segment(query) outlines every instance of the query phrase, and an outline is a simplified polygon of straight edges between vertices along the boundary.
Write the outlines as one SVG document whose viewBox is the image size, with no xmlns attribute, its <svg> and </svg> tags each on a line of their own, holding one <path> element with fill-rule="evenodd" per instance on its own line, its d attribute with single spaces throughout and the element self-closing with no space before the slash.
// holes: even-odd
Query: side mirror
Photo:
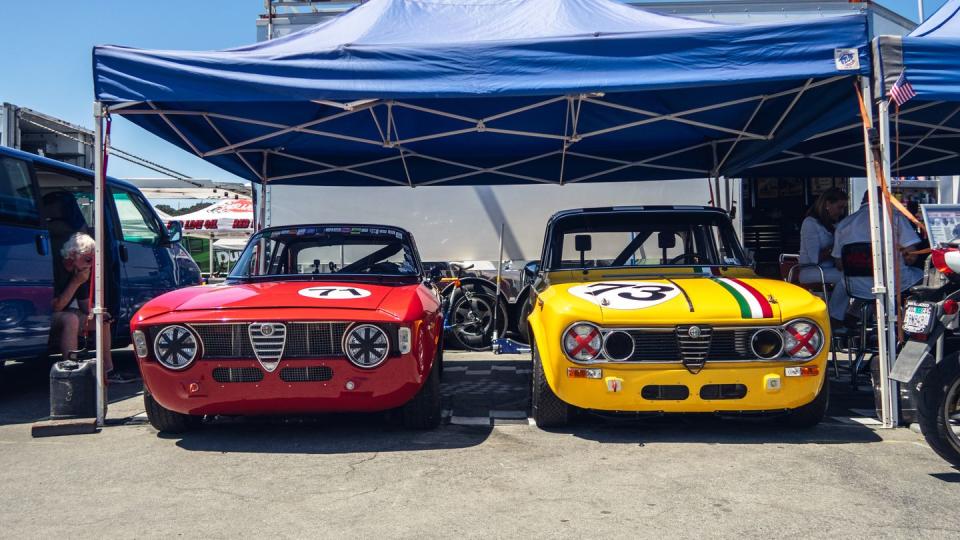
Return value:
<svg viewBox="0 0 960 540">
<path fill-rule="evenodd" d="M 540 269 L 540 265 L 539 261 L 530 261 L 523 267 L 522 280 L 523 285 L 532 284 L 536 279 Z"/>
<path fill-rule="evenodd" d="M 585 268 L 585 252 L 592 250 L 592 241 L 590 235 L 575 235 L 575 250 L 579 252 L 580 258 L 580 264 L 581 268 Z M 585 269 L 583 273 L 587 273 Z"/>
<path fill-rule="evenodd" d="M 673 249 L 676 245 L 676 237 L 672 232 L 663 231 L 658 233 L 658 247 L 661 249 Z"/>
<path fill-rule="evenodd" d="M 183 236 L 183 223 L 180 221 L 170 221 L 167 226 L 167 241 L 172 244 L 180 242 Z"/>
<path fill-rule="evenodd" d="M 592 248 L 592 240 L 591 236 L 586 234 L 580 235 L 575 235 L 575 250 L 581 252 L 590 251 Z"/>
</svg>

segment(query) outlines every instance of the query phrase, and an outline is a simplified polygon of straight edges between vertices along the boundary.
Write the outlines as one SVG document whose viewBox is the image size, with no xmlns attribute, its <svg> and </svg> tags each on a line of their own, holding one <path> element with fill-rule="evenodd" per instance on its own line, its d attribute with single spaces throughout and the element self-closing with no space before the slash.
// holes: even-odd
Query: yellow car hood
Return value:
<svg viewBox="0 0 960 540">
<path fill-rule="evenodd" d="M 640 325 L 670 325 L 691 323 L 724 324 L 744 323 L 749 324 L 780 323 L 785 312 L 789 318 L 798 312 L 816 310 L 817 306 L 810 303 L 820 301 L 806 291 L 780 281 L 753 277 L 693 276 L 662 277 L 654 276 L 631 279 L 612 278 L 599 280 L 584 276 L 582 281 L 554 283 L 541 295 L 541 299 L 551 307 L 565 306 L 562 311 L 573 311 L 583 319 L 611 326 Z"/>
</svg>

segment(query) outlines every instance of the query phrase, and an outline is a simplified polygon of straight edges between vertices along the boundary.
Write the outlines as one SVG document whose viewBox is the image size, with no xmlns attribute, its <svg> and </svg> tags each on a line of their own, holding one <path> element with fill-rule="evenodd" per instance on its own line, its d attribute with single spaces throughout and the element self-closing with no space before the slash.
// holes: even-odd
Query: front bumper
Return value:
<svg viewBox="0 0 960 540">
<path fill-rule="evenodd" d="M 709 363 L 697 374 L 692 374 L 679 364 L 639 365 L 594 364 L 588 368 L 602 370 L 602 376 L 597 379 L 569 376 L 567 368 L 583 368 L 564 359 L 553 362 L 554 370 L 544 364 L 548 382 L 560 400 L 580 408 L 604 411 L 702 413 L 760 411 L 779 411 L 796 408 L 812 402 L 817 396 L 823 385 L 826 361 L 824 357 L 804 364 L 782 363 Z M 817 374 L 791 376 L 787 376 L 787 367 L 816 367 Z"/>
<path fill-rule="evenodd" d="M 153 361 L 141 361 L 140 365 L 145 385 L 157 402 L 165 408 L 182 414 L 201 415 L 219 414 L 232 415 L 306 414 L 328 412 L 374 412 L 398 407 L 409 401 L 419 391 L 433 363 L 421 366 L 415 356 L 408 354 L 390 358 L 379 367 L 367 370 L 358 368 L 343 358 L 281 360 L 275 371 L 267 373 L 256 360 L 198 360 L 184 371 L 172 371 Z M 287 382 L 280 377 L 281 370 L 288 368 L 325 367 L 333 371 L 329 380 L 308 382 Z M 218 382 L 214 377 L 214 369 L 253 368 L 262 371 L 262 379 L 256 382 Z M 353 383 L 353 389 L 347 388 L 349 382 Z"/>
</svg>

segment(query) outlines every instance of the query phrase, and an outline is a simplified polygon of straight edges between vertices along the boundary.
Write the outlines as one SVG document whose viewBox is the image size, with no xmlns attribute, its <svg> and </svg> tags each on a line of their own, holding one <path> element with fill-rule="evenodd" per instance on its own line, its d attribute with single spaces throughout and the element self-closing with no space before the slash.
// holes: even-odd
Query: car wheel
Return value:
<svg viewBox="0 0 960 540">
<path fill-rule="evenodd" d="M 533 304 L 528 298 L 523 304 L 521 308 L 517 323 L 517 330 L 523 342 L 528 344 L 532 344 L 528 319 L 532 312 Z"/>
<path fill-rule="evenodd" d="M 200 425 L 202 422 L 202 416 L 188 415 L 168 410 L 157 403 L 146 388 L 144 390 L 144 403 L 148 419 L 151 425 L 160 432 L 167 433 L 182 433 Z"/>
<path fill-rule="evenodd" d="M 435 359 L 427 379 L 416 395 L 402 407 L 401 413 L 403 427 L 410 429 L 433 429 L 440 424 L 441 415 L 440 365 L 443 359 L 438 355 Z"/>
<path fill-rule="evenodd" d="M 934 452 L 954 466 L 960 466 L 960 367 L 957 356 L 953 355 L 943 360 L 936 368 L 931 371 L 922 384 L 917 409 L 918 422 L 924 437 Z"/>
<path fill-rule="evenodd" d="M 558 398 L 549 385 L 546 379 L 541 359 L 534 339 L 532 345 L 533 367 L 531 400 L 532 404 L 532 415 L 538 427 L 543 428 L 563 427 L 568 423 L 570 414 L 570 406 Z"/>
<path fill-rule="evenodd" d="M 810 428 L 815 426 L 822 421 L 826 413 L 829 404 L 830 384 L 829 376 L 825 376 L 823 386 L 814 400 L 807 404 L 792 410 L 784 420 L 784 424 L 793 428 Z"/>
<path fill-rule="evenodd" d="M 451 309 L 451 321 L 453 338 L 464 348 L 470 350 L 483 350 L 489 348 L 492 342 L 494 311 L 497 305 L 497 322 L 498 336 L 502 338 L 508 324 L 505 302 L 497 302 L 495 296 L 482 293 L 474 293 L 466 290 L 463 295 L 457 297 Z"/>
</svg>

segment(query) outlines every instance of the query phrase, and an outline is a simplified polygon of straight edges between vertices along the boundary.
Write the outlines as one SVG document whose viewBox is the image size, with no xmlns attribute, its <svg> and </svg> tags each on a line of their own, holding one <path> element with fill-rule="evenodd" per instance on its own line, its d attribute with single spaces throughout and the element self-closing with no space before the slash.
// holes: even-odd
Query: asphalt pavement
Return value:
<svg viewBox="0 0 960 540">
<path fill-rule="evenodd" d="M 565 430 L 544 431 L 527 421 L 530 361 L 475 353 L 448 353 L 443 385 L 445 424 L 430 432 L 405 431 L 381 415 L 341 415 L 310 418 L 216 419 L 183 436 L 160 435 L 146 422 L 138 383 L 113 387 L 107 426 L 96 434 L 32 439 L 29 427 L 48 413 L 46 365 L 13 364 L 5 369 L 0 402 L 0 537 L 191 537 L 448 538 L 452 537 L 809 538 L 957 538 L 960 533 L 960 474 L 932 453 L 919 435 L 907 429 L 881 430 L 869 416 L 872 398 L 864 385 L 858 394 L 836 383 L 829 418 L 813 430 L 786 430 L 766 421 L 735 421 L 696 416 L 634 421 L 582 417 Z M 118 365 L 133 367 L 129 351 L 116 353 Z"/>
</svg>

